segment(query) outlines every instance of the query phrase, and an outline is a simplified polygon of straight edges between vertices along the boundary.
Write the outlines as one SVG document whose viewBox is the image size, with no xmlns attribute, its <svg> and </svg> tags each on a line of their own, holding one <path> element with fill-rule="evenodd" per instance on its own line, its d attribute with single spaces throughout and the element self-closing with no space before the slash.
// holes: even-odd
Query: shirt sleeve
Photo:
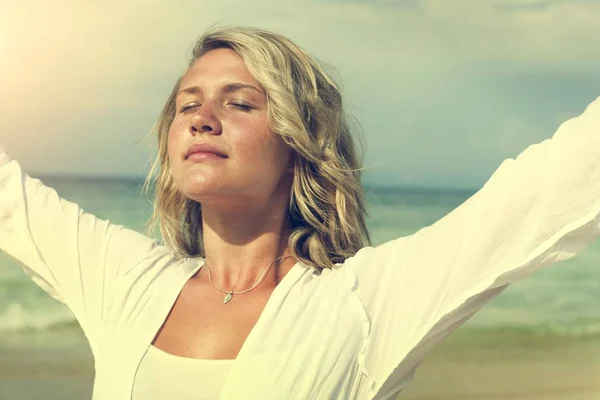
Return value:
<svg viewBox="0 0 600 400">
<path fill-rule="evenodd" d="M 56 191 L 46 186 L 39 180 L 26 175 L 17 162 L 9 158 L 0 146 L 0 249 L 21 263 L 25 272 L 39 286 L 53 297 L 68 306 L 73 312 L 89 340 L 93 351 L 98 341 L 102 325 L 107 318 L 111 299 L 118 277 L 158 247 L 157 243 L 144 235 L 86 213 L 77 205 L 59 197 Z"/>
<path fill-rule="evenodd" d="M 359 359 L 372 381 L 372 389 L 377 399 L 383 399 L 401 389 L 401 382 L 412 373 L 426 352 L 457 328 L 509 284 L 549 264 L 570 258 L 586 248 L 600 233 L 600 97 L 580 115 L 563 123 L 552 138 L 529 147 L 514 159 L 506 159 L 477 193 L 437 222 L 410 236 L 393 240 L 376 247 L 365 247 L 346 263 L 355 274 L 355 291 L 361 302 L 369 325 L 369 334 Z"/>
</svg>

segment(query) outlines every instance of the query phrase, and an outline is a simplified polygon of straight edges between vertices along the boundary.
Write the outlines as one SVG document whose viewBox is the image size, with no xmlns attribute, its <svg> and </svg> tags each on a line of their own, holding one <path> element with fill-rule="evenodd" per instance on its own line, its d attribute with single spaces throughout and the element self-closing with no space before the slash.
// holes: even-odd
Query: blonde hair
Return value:
<svg viewBox="0 0 600 400">
<path fill-rule="evenodd" d="M 207 31 L 194 46 L 188 68 L 198 59 L 211 50 L 225 48 L 235 51 L 244 61 L 249 71 L 262 87 L 267 95 L 268 112 L 270 127 L 292 149 L 295 161 L 288 213 L 292 228 L 288 241 L 290 252 L 295 258 L 317 269 L 328 268 L 352 256 L 370 240 L 365 221 L 366 213 L 363 188 L 360 181 L 360 163 L 346 115 L 342 106 L 342 95 L 336 84 L 313 58 L 288 39 L 280 35 L 260 29 L 243 27 L 229 27 Z M 151 133 L 158 141 L 158 153 L 144 183 L 145 194 L 153 184 L 155 198 L 152 217 L 145 228 L 148 234 L 158 227 L 165 243 L 181 257 L 205 256 L 202 240 L 201 204 L 184 196 L 177 188 L 171 175 L 167 146 L 168 131 L 175 115 L 175 99 L 182 77 L 177 81 Z"/>
</svg>

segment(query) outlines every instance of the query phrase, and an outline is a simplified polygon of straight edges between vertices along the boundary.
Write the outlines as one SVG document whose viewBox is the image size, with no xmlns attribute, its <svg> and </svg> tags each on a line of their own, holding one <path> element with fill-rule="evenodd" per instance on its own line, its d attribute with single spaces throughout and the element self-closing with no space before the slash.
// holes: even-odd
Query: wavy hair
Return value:
<svg viewBox="0 0 600 400">
<path fill-rule="evenodd" d="M 242 27 L 225 27 L 211 30 L 202 35 L 193 48 L 188 67 L 210 50 L 225 48 L 233 50 L 242 58 L 251 74 L 266 92 L 270 128 L 291 148 L 294 155 L 294 175 L 290 196 L 288 215 L 292 228 L 288 241 L 290 252 L 296 259 L 319 270 L 330 267 L 354 255 L 361 247 L 371 243 L 365 220 L 366 214 L 363 188 L 360 181 L 362 154 L 358 153 L 347 115 L 343 108 L 341 91 L 319 63 L 290 40 L 278 34 L 254 28 Z M 150 135 L 157 139 L 158 152 L 142 188 L 146 194 L 154 187 L 153 213 L 145 229 L 150 234 L 158 227 L 164 242 L 181 257 L 205 256 L 202 238 L 202 205 L 184 196 L 177 188 L 171 175 L 167 146 L 168 131 L 175 115 L 175 99 L 183 74 L 176 82 Z"/>
</svg>

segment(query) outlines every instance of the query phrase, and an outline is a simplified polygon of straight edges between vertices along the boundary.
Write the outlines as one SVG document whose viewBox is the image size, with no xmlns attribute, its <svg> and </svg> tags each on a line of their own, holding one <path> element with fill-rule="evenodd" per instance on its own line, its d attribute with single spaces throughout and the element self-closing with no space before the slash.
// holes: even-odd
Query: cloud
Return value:
<svg viewBox="0 0 600 400">
<path fill-rule="evenodd" d="M 0 87 L 14 96 L 15 107 L 20 107 L 35 88 L 47 87 L 50 79 L 61 84 L 60 96 L 71 102 L 81 98 L 81 88 L 86 86 L 90 98 L 79 107 L 126 107 L 132 104 L 144 107 L 147 97 L 136 97 L 137 89 L 157 80 L 173 79 L 182 69 L 194 39 L 206 28 L 215 23 L 234 24 L 241 23 L 258 25 L 287 34 L 325 61 L 344 68 L 344 74 L 355 78 L 374 73 L 436 75 L 442 70 L 477 64 L 491 69 L 596 70 L 600 61 L 600 52 L 596 51 L 595 38 L 600 37 L 599 2 L 487 1 L 477 2 L 461 0 L 451 2 L 438 0 L 414 1 L 330 2 L 279 2 L 207 1 L 153 2 L 152 6 L 141 0 L 94 2 L 61 0 L 57 2 L 27 1 L 9 7 L 12 24 L 10 54 L 2 63 L 3 77 Z M 500 5 L 549 4 L 545 8 L 506 12 Z M 46 97 L 54 98 L 55 92 Z"/>
<path fill-rule="evenodd" d="M 79 165 L 83 171 L 140 173 L 144 154 L 130 156 L 132 148 L 151 126 L 178 75 L 182 72 L 195 39 L 210 25 L 251 25 L 273 30 L 290 37 L 321 60 L 337 68 L 350 105 L 365 126 L 370 159 L 390 159 L 382 173 L 410 165 L 435 168 L 435 148 L 444 150 L 442 169 L 468 147 L 473 153 L 494 142 L 499 148 L 482 150 L 482 154 L 498 156 L 511 149 L 492 139 L 512 126 L 532 132 L 545 131 L 541 119 L 576 111 L 586 84 L 591 92 L 599 76 L 600 56 L 595 43 L 600 34 L 600 1 L 473 1 L 469 0 L 353 1 L 205 1 L 189 0 L 175 1 L 109 0 L 102 2 L 68 0 L 11 2 L 0 0 L 0 102 L 4 112 L 0 122 L 0 140 L 30 169 L 68 171 Z M 578 89 L 566 99 L 536 95 L 540 86 L 554 88 L 557 81 L 567 88 L 576 80 Z M 540 101 L 554 103 L 552 110 L 541 109 L 535 117 L 522 115 L 528 104 L 539 108 Z M 521 143 L 538 139 L 537 133 L 526 133 Z M 405 164 L 394 161 L 402 151 L 407 151 Z M 544 82 L 533 84 L 531 77 L 546 76 Z M 432 177 L 437 174 L 422 172 L 410 176 Z M 81 148 L 97 149 L 82 157 Z M 107 154 L 124 162 L 107 162 Z M 452 128 L 453 142 L 443 136 Z M 482 156 L 475 161 L 494 164 Z M 435 140 L 445 145 L 430 144 Z"/>
<path fill-rule="evenodd" d="M 512 68 L 568 69 L 572 71 L 589 70 L 597 67 L 600 55 L 594 48 L 595 38 L 600 37 L 600 24 L 597 17 L 600 13 L 600 3 L 575 1 L 545 2 L 546 7 L 505 9 L 508 4 L 516 5 L 516 2 L 459 0 L 455 1 L 425 0 L 419 2 L 418 6 L 406 7 L 404 2 L 396 2 L 400 7 L 381 7 L 380 2 L 340 3 L 338 22 L 351 18 L 357 23 L 356 16 L 362 16 L 360 29 L 353 29 L 367 41 L 378 44 L 370 47 L 374 53 L 387 49 L 387 55 L 395 53 L 398 58 L 410 54 L 410 59 L 403 58 L 417 67 L 429 61 L 463 65 L 475 63 L 501 68 L 508 65 Z"/>
</svg>

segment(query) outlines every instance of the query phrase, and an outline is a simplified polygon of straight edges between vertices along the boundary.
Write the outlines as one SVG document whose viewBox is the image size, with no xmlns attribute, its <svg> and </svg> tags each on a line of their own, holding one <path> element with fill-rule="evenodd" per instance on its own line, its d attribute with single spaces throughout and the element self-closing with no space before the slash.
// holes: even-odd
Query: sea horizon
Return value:
<svg viewBox="0 0 600 400">
<path fill-rule="evenodd" d="M 440 184 L 436 185 L 424 183 L 423 184 L 415 183 L 371 182 L 366 179 L 362 186 L 367 190 L 372 189 L 380 191 L 399 191 L 404 190 L 417 191 L 421 191 L 425 193 L 446 192 L 453 192 L 457 194 L 466 193 L 474 194 L 483 187 L 481 186 L 477 187 L 473 186 L 443 185 Z M 26 171 L 29 176 L 45 181 L 57 181 L 82 182 L 123 182 L 144 184 L 146 177 L 144 176 L 110 175 L 88 175 L 66 174 L 38 174 L 34 172 L 31 173 Z"/>
</svg>

